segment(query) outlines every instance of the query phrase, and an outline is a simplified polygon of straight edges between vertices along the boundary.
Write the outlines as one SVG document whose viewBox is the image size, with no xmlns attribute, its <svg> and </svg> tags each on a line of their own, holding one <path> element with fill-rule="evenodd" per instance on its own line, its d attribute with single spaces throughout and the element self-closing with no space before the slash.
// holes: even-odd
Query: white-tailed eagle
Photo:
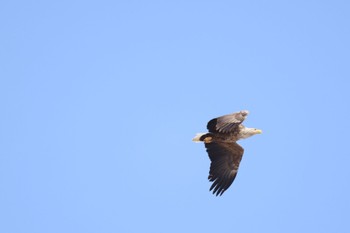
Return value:
<svg viewBox="0 0 350 233">
<path fill-rule="evenodd" d="M 208 178 L 210 182 L 213 182 L 210 188 L 216 196 L 221 195 L 228 189 L 236 177 L 240 162 L 243 156 L 244 150 L 237 142 L 238 140 L 247 138 L 256 134 L 262 134 L 261 130 L 254 128 L 248 128 L 242 125 L 242 123 L 246 118 L 249 113 L 246 109 L 239 112 L 222 116 L 209 121 L 207 125 L 208 133 L 198 133 L 192 141 L 199 142 L 204 142 L 208 154 L 211 161 L 210 169 Z"/>
</svg>

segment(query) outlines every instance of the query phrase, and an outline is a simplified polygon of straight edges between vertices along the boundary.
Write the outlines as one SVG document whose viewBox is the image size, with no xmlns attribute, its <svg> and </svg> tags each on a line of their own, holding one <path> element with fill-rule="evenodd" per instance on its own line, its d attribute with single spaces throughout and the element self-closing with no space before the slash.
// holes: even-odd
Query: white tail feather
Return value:
<svg viewBox="0 0 350 233">
<path fill-rule="evenodd" d="M 192 141 L 197 142 L 201 142 L 200 139 L 201 136 L 205 135 L 205 133 L 197 133 L 196 135 L 192 140 Z"/>
</svg>

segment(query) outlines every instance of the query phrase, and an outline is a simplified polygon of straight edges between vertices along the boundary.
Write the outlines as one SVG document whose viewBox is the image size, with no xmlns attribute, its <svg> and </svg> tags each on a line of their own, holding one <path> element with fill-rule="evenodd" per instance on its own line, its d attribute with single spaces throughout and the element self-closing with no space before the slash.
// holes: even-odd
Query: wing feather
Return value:
<svg viewBox="0 0 350 233">
<path fill-rule="evenodd" d="M 244 150 L 241 146 L 234 142 L 229 143 L 223 142 L 213 142 L 209 143 L 204 143 L 211 161 L 209 176 L 208 177 L 209 181 L 213 182 L 210 188 L 211 192 L 213 189 L 213 194 L 218 195 L 222 195 L 230 186 L 233 182 L 237 174 L 238 168 L 243 155 Z"/>
<path fill-rule="evenodd" d="M 216 118 L 213 119 L 208 122 L 207 127 L 208 131 L 213 133 L 217 132 L 222 133 L 228 133 L 235 132 L 240 124 L 244 121 L 249 113 L 248 111 L 244 110 L 242 111 L 231 114 L 226 115 Z"/>
</svg>

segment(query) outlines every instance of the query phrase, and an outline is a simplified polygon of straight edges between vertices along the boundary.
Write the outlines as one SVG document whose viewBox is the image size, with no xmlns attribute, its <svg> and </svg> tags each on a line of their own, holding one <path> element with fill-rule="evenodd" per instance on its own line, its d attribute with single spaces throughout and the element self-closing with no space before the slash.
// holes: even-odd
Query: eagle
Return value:
<svg viewBox="0 0 350 233">
<path fill-rule="evenodd" d="M 233 182 L 237 174 L 240 162 L 243 156 L 244 150 L 237 142 L 238 140 L 247 138 L 256 134 L 261 134 L 263 130 L 245 127 L 242 123 L 250 112 L 245 110 L 234 113 L 215 118 L 209 121 L 207 125 L 208 133 L 198 133 L 193 139 L 194 142 L 204 142 L 205 147 L 211 161 L 210 169 L 208 178 L 210 182 L 213 182 L 209 191 L 212 191 L 214 195 L 221 196 L 230 186 Z"/>
</svg>

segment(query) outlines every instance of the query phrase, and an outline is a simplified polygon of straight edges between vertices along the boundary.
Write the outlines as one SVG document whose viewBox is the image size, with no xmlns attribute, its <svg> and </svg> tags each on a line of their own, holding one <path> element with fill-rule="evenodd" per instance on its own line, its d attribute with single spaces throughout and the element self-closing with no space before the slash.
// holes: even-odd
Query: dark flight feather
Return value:
<svg viewBox="0 0 350 233">
<path fill-rule="evenodd" d="M 243 148 L 236 143 L 213 142 L 211 143 L 205 143 L 206 148 L 211 162 L 210 170 L 208 180 L 214 183 L 210 186 L 210 191 L 213 190 L 213 194 L 217 195 L 222 195 L 230 186 L 234 180 L 237 174 L 238 168 L 244 152 Z"/>
</svg>

